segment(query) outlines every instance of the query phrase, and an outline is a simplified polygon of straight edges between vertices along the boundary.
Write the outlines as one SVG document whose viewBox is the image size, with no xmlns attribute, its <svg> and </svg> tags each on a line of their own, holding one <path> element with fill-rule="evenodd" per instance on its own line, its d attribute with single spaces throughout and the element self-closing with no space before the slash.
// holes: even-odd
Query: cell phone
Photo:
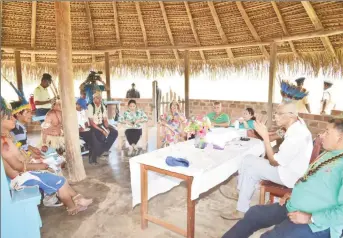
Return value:
<svg viewBox="0 0 343 238">
<path fill-rule="evenodd" d="M 248 137 L 241 137 L 240 140 L 243 141 L 249 141 L 251 139 Z"/>
</svg>

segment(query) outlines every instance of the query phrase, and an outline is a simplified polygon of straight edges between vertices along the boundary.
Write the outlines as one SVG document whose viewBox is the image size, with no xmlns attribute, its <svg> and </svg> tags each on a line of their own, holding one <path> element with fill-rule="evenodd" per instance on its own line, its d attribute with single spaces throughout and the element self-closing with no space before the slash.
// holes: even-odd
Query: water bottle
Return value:
<svg viewBox="0 0 343 238">
<path fill-rule="evenodd" d="M 237 119 L 234 124 L 235 129 L 237 129 L 238 131 L 240 124 L 238 120 Z"/>
</svg>

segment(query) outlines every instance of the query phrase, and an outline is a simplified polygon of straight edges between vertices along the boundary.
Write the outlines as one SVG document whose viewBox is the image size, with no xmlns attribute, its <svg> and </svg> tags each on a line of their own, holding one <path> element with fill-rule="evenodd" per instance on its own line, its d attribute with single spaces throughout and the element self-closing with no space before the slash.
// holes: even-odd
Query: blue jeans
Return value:
<svg viewBox="0 0 343 238">
<path fill-rule="evenodd" d="M 285 206 L 281 206 L 277 203 L 269 205 L 260 205 L 251 207 L 247 212 L 242 220 L 238 221 L 231 229 L 224 234 L 222 238 L 246 238 L 250 237 L 253 233 L 263 228 L 267 228 L 276 225 L 272 230 L 268 231 L 261 235 L 261 238 L 330 238 L 330 233 L 329 229 L 322 231 L 314 233 L 311 231 L 310 227 L 306 224 L 303 225 L 295 224 L 289 220 L 287 214 L 288 212 Z"/>
<path fill-rule="evenodd" d="M 48 112 L 50 109 L 42 108 L 38 108 L 40 109 L 36 109 L 36 115 L 37 117 L 41 116 L 45 116 Z M 41 123 L 45 121 L 43 120 L 40 121 Z"/>
</svg>

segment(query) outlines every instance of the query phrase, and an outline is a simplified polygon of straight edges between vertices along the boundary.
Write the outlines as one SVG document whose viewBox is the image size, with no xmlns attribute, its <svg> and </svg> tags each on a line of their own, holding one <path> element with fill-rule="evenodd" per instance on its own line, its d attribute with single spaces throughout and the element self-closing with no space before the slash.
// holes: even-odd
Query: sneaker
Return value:
<svg viewBox="0 0 343 238">
<path fill-rule="evenodd" d="M 45 195 L 43 199 L 43 205 L 47 207 L 58 207 L 63 206 L 63 204 L 57 197 L 56 192 L 55 194 L 49 195 Z"/>
<path fill-rule="evenodd" d="M 232 200 L 238 201 L 239 194 L 237 190 L 229 187 L 228 185 L 222 185 L 219 189 L 220 193 L 225 197 Z"/>
</svg>

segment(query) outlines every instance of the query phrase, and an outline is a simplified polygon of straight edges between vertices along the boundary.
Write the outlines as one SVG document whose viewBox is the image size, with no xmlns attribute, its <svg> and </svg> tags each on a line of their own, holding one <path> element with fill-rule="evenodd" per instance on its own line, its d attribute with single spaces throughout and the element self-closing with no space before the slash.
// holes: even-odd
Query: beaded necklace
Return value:
<svg viewBox="0 0 343 238">
<path fill-rule="evenodd" d="M 321 155 L 312 163 L 311 164 L 308 170 L 304 176 L 299 179 L 296 183 L 297 184 L 301 182 L 306 182 L 310 176 L 314 175 L 316 173 L 323 167 L 327 165 L 331 164 L 341 157 L 343 156 L 343 153 L 337 155 L 332 157 L 331 158 L 321 162 L 318 161 L 320 157 L 324 156 L 327 152 L 325 152 L 325 153 Z"/>
</svg>

